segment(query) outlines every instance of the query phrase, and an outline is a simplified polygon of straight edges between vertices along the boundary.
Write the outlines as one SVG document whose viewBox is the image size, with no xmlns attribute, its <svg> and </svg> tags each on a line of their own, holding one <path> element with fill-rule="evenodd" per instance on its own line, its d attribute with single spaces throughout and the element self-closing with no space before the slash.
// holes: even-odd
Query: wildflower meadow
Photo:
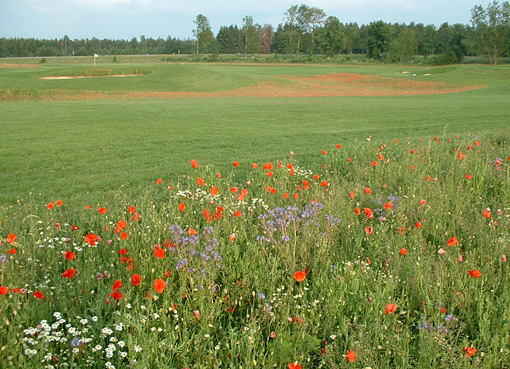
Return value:
<svg viewBox="0 0 510 369">
<path fill-rule="evenodd" d="M 155 177 L 134 197 L 128 189 L 104 197 L 104 202 L 70 205 L 69 199 L 55 196 L 40 203 L 28 202 L 5 208 L 0 213 L 0 367 L 10 368 L 504 368 L 510 366 L 510 290 L 508 286 L 510 247 L 510 134 L 503 130 L 484 135 L 462 132 L 409 140 L 404 137 L 378 142 L 374 139 L 325 146 L 310 159 L 293 150 L 269 163 L 233 157 L 231 167 L 220 171 L 206 159 L 185 158 L 186 174 L 177 178 Z"/>
</svg>

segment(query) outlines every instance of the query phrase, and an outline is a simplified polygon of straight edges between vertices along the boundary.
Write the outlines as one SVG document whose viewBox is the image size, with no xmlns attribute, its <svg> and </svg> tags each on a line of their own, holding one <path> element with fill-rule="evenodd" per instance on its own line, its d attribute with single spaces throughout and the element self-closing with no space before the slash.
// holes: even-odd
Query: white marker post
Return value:
<svg viewBox="0 0 510 369">
<path fill-rule="evenodd" d="M 98 54 L 94 54 L 94 69 L 96 66 L 96 59 L 98 56 Z"/>
</svg>

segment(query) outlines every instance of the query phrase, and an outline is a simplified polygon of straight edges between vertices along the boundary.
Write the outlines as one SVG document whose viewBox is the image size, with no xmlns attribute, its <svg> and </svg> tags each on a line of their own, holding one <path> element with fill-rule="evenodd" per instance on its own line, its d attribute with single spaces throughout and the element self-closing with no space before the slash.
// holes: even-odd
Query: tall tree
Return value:
<svg viewBox="0 0 510 369">
<path fill-rule="evenodd" d="M 311 37 L 310 54 L 314 53 L 315 45 L 315 33 L 316 29 L 324 24 L 326 18 L 326 14 L 323 9 L 315 7 L 309 7 L 305 10 L 307 14 L 307 19 L 306 30 L 310 33 Z"/>
<path fill-rule="evenodd" d="M 287 39 L 286 46 L 286 52 L 290 53 L 294 51 L 294 44 L 298 36 L 298 5 L 292 5 L 284 14 L 284 19 L 283 17 L 284 24 L 283 29 L 286 34 L 283 38 Z"/>
<path fill-rule="evenodd" d="M 437 31 L 435 25 L 426 25 L 420 34 L 419 41 L 421 52 L 425 55 L 429 55 L 433 54 L 437 46 Z"/>
<path fill-rule="evenodd" d="M 273 43 L 273 39 L 275 35 L 272 25 L 267 24 L 263 26 L 262 26 L 259 33 L 259 38 L 260 42 L 261 52 L 265 54 L 271 52 L 271 47 Z"/>
<path fill-rule="evenodd" d="M 474 7 L 471 12 L 471 22 L 474 30 L 472 42 L 472 48 L 477 54 L 485 56 L 489 58 L 491 64 L 496 65 L 499 57 L 509 50 L 510 46 L 510 4 L 507 0 L 501 4 L 496 1 L 492 1 L 485 9 L 480 5 Z"/>
<path fill-rule="evenodd" d="M 409 27 L 405 27 L 400 30 L 396 38 L 391 41 L 384 59 L 390 62 L 406 62 L 410 60 L 412 56 L 416 55 L 418 48 L 418 43 L 415 32 L 414 28 Z"/>
<path fill-rule="evenodd" d="M 342 52 L 345 48 L 347 43 L 347 39 L 343 31 L 342 25 L 337 17 L 331 16 L 326 19 L 322 32 L 322 40 L 321 45 L 326 54 L 330 55 L 334 55 Z"/>
<path fill-rule="evenodd" d="M 245 16 L 243 19 L 243 25 L 242 29 L 244 48 L 244 53 L 246 57 L 249 52 L 251 54 L 260 52 L 259 29 L 258 31 L 259 26 L 254 24 L 253 17 L 249 16 Z"/>
<path fill-rule="evenodd" d="M 387 52 L 392 35 L 392 29 L 390 25 L 380 20 L 380 21 L 369 23 L 371 24 L 367 27 L 368 39 L 368 51 L 367 58 L 383 59 L 386 52 Z"/>
<path fill-rule="evenodd" d="M 236 25 L 232 25 L 228 27 L 222 26 L 220 29 L 216 38 L 217 38 L 220 53 L 227 54 L 232 54 L 241 53 L 243 50 L 243 35 L 241 31 Z"/>
<path fill-rule="evenodd" d="M 213 41 L 214 37 L 211 28 L 209 20 L 204 14 L 198 14 L 194 22 L 196 27 L 193 31 L 193 33 L 196 38 L 196 53 L 199 54 L 201 50 L 206 50 L 207 46 Z"/>
</svg>

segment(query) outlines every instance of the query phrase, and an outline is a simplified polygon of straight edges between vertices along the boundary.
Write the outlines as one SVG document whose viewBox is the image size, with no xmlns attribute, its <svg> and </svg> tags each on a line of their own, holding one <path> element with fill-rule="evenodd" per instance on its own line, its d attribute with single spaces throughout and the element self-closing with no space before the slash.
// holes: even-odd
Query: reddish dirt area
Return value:
<svg viewBox="0 0 510 369">
<path fill-rule="evenodd" d="M 4 63 L 0 63 L 0 68 L 24 68 L 28 67 L 31 68 L 35 67 L 39 67 L 39 65 L 37 64 L 14 64 Z"/>
<path fill-rule="evenodd" d="M 425 77 L 395 78 L 348 73 L 331 73 L 326 75 L 318 75 L 307 77 L 298 77 L 289 75 L 279 76 L 280 82 L 261 82 L 257 85 L 229 90 L 209 92 L 150 92 L 104 93 L 95 91 L 85 92 L 74 92 L 63 90 L 52 90 L 30 95 L 18 92 L 14 94 L 7 91 L 0 91 L 0 101 L 11 101 L 30 100 L 35 97 L 39 100 L 77 100 L 120 99 L 155 98 L 161 99 L 186 98 L 235 97 L 260 97 L 264 98 L 301 97 L 336 97 L 359 96 L 385 96 L 408 95 L 438 94 L 453 93 L 480 88 L 485 86 L 458 86 L 441 83 L 418 80 L 415 78 L 427 78 Z"/>
</svg>

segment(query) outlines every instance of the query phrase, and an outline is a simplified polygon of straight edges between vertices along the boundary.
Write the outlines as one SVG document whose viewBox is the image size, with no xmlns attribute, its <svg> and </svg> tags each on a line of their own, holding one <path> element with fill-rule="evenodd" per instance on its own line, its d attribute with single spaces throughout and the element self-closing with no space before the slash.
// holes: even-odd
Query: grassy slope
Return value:
<svg viewBox="0 0 510 369">
<path fill-rule="evenodd" d="M 489 131 L 508 127 L 508 97 L 510 89 L 504 82 L 510 73 L 509 67 L 462 66 L 433 69 L 410 69 L 418 74 L 431 73 L 428 80 L 443 81 L 458 84 L 485 84 L 490 88 L 448 95 L 411 96 L 407 97 L 278 99 L 246 98 L 219 99 L 78 101 L 1 103 L 0 129 L 3 137 L 0 149 L 1 163 L 0 204 L 7 205 L 28 197 L 28 193 L 40 194 L 42 203 L 75 196 L 75 201 L 99 200 L 122 185 L 136 187 L 160 177 L 171 179 L 187 170 L 191 159 L 196 158 L 205 164 L 213 164 L 220 170 L 229 170 L 232 161 L 237 160 L 244 164 L 284 157 L 292 150 L 299 156 L 311 158 L 338 143 L 344 144 L 369 137 L 382 143 L 405 135 L 411 140 L 437 135 L 447 139 L 450 134 Z M 57 67 L 52 66 L 29 69 L 0 69 L 0 88 L 71 88 L 77 90 L 187 90 L 202 91 L 233 88 L 252 84 L 259 80 L 282 74 L 310 75 L 333 72 L 357 72 L 411 78 L 400 73 L 405 67 L 335 67 L 303 66 L 281 67 L 206 65 L 151 65 L 153 72 L 148 76 L 132 78 L 109 78 L 57 81 L 41 81 L 36 76 L 55 73 Z"/>
</svg>

